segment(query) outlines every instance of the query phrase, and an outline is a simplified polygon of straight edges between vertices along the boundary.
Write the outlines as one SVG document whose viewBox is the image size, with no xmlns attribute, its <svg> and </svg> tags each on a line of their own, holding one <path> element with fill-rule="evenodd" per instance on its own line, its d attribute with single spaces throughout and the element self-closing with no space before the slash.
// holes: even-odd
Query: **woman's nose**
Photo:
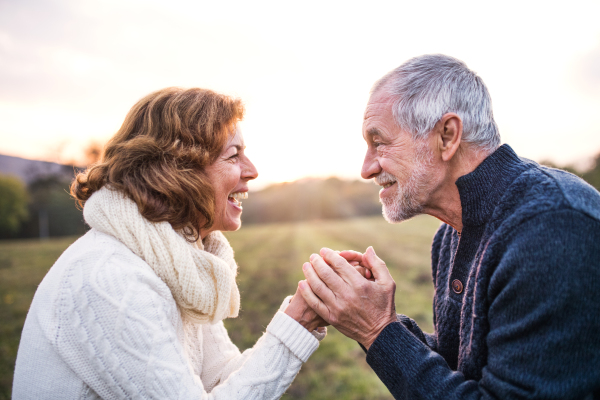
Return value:
<svg viewBox="0 0 600 400">
<path fill-rule="evenodd" d="M 247 158 L 246 157 L 245 167 L 242 173 L 242 178 L 248 180 L 252 180 L 257 178 L 258 176 L 258 172 L 256 168 L 252 162 Z"/>
</svg>

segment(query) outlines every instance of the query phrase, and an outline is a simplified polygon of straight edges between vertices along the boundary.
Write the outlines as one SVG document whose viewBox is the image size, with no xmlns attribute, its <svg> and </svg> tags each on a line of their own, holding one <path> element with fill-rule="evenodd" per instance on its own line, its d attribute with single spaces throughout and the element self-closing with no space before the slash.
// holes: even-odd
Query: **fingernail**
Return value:
<svg viewBox="0 0 600 400">
<path fill-rule="evenodd" d="M 302 267 L 302 270 L 305 271 L 306 271 L 306 270 L 308 267 L 308 263 L 304 263 Z"/>
<path fill-rule="evenodd" d="M 313 260 L 317 255 L 313 253 L 309 258 L 312 262 Z"/>
</svg>

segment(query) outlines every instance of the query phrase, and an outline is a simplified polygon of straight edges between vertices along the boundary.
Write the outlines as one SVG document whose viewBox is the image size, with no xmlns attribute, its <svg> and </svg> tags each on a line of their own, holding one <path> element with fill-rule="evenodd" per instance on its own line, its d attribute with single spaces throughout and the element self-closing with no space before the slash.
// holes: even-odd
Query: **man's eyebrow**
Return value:
<svg viewBox="0 0 600 400">
<path fill-rule="evenodd" d="M 366 134 L 369 139 L 372 139 L 373 136 L 383 136 L 380 130 L 375 127 L 370 127 L 372 128 L 367 129 Z"/>
</svg>

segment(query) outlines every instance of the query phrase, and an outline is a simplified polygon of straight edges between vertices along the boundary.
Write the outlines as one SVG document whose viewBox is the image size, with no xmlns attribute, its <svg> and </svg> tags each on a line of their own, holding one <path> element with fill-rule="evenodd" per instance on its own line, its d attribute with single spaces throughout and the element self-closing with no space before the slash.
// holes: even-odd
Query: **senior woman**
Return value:
<svg viewBox="0 0 600 400">
<path fill-rule="evenodd" d="M 283 394 L 324 335 L 323 322 L 306 304 L 301 296 L 286 299 L 254 347 L 241 353 L 229 338 L 221 320 L 238 316 L 240 298 L 235 279 L 237 268 L 232 249 L 221 232 L 239 229 L 242 209 L 239 199 L 246 197 L 248 181 L 257 177 L 257 170 L 244 153 L 245 145 L 236 123 L 244 116 L 241 101 L 208 90 L 169 88 L 148 95 L 132 108 L 120 129 L 107 145 L 101 162 L 78 175 L 71 188 L 72 195 L 83 205 L 84 219 L 93 228 L 65 251 L 50 270 L 38 288 L 26 320 L 18 352 L 13 389 L 13 399 L 118 399 L 122 398 L 233 399 L 277 399 Z"/>
</svg>

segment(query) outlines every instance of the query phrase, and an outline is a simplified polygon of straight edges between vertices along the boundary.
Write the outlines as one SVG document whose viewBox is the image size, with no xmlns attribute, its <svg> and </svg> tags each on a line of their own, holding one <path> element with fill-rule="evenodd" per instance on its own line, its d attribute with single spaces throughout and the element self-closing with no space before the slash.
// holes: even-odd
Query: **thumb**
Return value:
<svg viewBox="0 0 600 400">
<path fill-rule="evenodd" d="M 382 280 L 386 281 L 392 279 L 388 269 L 384 261 L 379 258 L 376 254 L 372 246 L 369 246 L 363 256 L 363 260 L 362 265 L 368 268 L 372 273 L 375 280 Z"/>
</svg>

